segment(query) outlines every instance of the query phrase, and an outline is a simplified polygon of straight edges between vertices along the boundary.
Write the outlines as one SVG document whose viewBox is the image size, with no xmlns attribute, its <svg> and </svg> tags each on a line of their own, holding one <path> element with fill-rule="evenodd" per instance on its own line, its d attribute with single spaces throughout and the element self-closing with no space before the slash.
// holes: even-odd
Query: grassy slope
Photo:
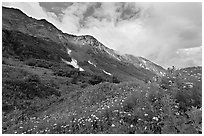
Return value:
<svg viewBox="0 0 204 136">
<path fill-rule="evenodd" d="M 195 80 L 201 72 L 198 69 L 194 76 L 188 76 L 189 80 L 184 81 L 181 77 L 184 78 L 183 76 L 175 77 L 177 73 L 171 74 L 162 80 L 160 84 L 156 83 L 146 84 L 142 82 L 125 82 L 118 84 L 108 83 L 104 83 L 97 85 L 87 87 L 83 89 L 79 87 L 75 86 L 71 92 L 58 96 L 47 99 L 41 99 L 36 97 L 33 103 L 34 106 L 41 105 L 37 107 L 47 107 L 36 114 L 27 114 L 23 119 L 19 117 L 22 113 L 20 109 L 15 109 L 4 117 L 3 127 L 7 127 L 4 133 L 199 133 L 201 130 L 201 111 L 199 108 L 202 106 L 197 102 L 197 109 L 194 101 L 185 102 L 186 106 L 182 105 L 184 100 L 191 98 L 200 100 L 201 102 L 198 85 L 192 88 L 183 88 L 184 84 L 178 84 L 178 81 L 186 83 L 192 81 L 196 84 Z M 42 68 L 17 65 L 16 64 L 15 69 L 22 69 L 29 72 L 37 70 L 36 74 L 41 75 L 41 81 L 51 77 L 55 81 L 59 81 L 59 78 L 65 78 L 63 77 L 53 76 L 52 71 Z M 10 73 L 13 76 L 21 77 L 23 73 L 21 71 L 19 76 L 15 75 L 19 72 L 14 71 Z M 8 68 L 13 66 L 8 66 L 8 59 L 7 64 L 2 66 L 4 70 L 9 71 Z M 193 93 L 184 94 L 181 96 L 180 91 L 189 91 Z M 172 84 L 168 84 L 170 80 L 176 82 Z M 43 77 L 44 70 L 47 70 L 45 75 Z M 62 92 L 69 90 L 65 89 Z M 3 77 L 7 77 L 4 74 Z M 27 77 L 24 74 L 23 77 Z M 4 71 L 3 73 L 8 73 Z"/>
<path fill-rule="evenodd" d="M 65 49 L 60 46 L 57 51 L 53 51 L 55 43 L 51 41 L 46 41 L 42 39 L 36 38 L 14 31 L 3 30 L 3 73 L 2 77 L 3 81 L 2 87 L 3 103 L 3 133 L 201 133 L 201 104 L 202 95 L 201 74 L 201 67 L 190 68 L 178 70 L 160 80 L 161 82 L 146 84 L 138 79 L 133 82 L 124 82 L 120 84 L 113 84 L 112 82 L 118 83 L 118 80 L 110 76 L 106 76 L 102 73 L 97 75 L 92 72 L 81 72 L 69 65 L 64 64 L 60 60 L 61 57 L 69 60 Z M 137 75 L 139 79 L 143 79 L 145 73 L 132 72 L 133 76 Z M 120 70 L 124 70 L 124 63 L 119 66 L 117 72 L 122 73 Z M 96 62 L 100 60 L 100 56 L 95 56 Z M 100 65 L 107 65 L 105 60 Z M 113 68 L 107 67 L 107 71 Z M 44 44 L 36 44 L 39 42 Z M 111 63 L 115 63 L 113 59 Z M 127 79 L 131 77 L 131 74 Z"/>
</svg>

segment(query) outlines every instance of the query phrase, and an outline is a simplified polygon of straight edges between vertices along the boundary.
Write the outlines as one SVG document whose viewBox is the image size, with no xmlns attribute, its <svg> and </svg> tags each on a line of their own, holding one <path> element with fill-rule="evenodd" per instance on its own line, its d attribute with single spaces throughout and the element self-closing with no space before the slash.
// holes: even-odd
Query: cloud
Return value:
<svg viewBox="0 0 204 136">
<path fill-rule="evenodd" d="M 40 19 L 47 18 L 47 15 L 46 14 L 39 5 L 38 3 L 32 2 L 29 3 L 25 2 L 20 3 L 22 2 L 8 2 L 10 3 L 6 2 L 3 2 L 3 6 L 12 7 L 20 9 L 29 16 L 34 17 L 32 18 Z"/>
<path fill-rule="evenodd" d="M 201 32 L 201 10 L 198 9 L 202 7 L 198 4 L 184 3 L 167 3 L 169 4 L 159 3 L 156 4 L 152 3 L 148 4 L 144 3 L 134 4 L 136 10 L 141 9 L 141 12 L 138 13 L 134 19 L 126 19 L 120 18 L 122 13 L 124 14 L 125 9 L 119 11 L 121 12 L 116 12 L 117 10 L 127 6 L 121 6 L 121 7 L 114 3 L 109 4 L 102 4 L 102 10 L 98 10 L 98 16 L 107 16 L 103 20 L 99 20 L 94 18 L 89 18 L 89 23 L 87 20 L 88 28 L 81 28 L 80 31 L 81 34 L 92 34 L 96 37 L 106 45 L 119 51 L 123 53 L 130 53 L 137 56 L 142 56 L 146 57 L 151 60 L 164 66 L 171 65 L 184 66 L 188 66 L 188 62 L 180 60 L 175 61 L 176 57 L 176 51 L 183 48 L 189 48 L 201 46 L 202 33 Z M 189 57 L 189 59 L 196 63 L 194 64 L 199 66 L 199 63 Z M 178 62 L 180 61 L 182 65 L 178 65 Z M 201 59 L 201 52 L 198 52 Z M 193 16 L 195 13 L 197 17 Z M 105 11 L 107 12 L 100 12 Z"/>
<path fill-rule="evenodd" d="M 164 66 L 171 65 L 175 65 L 179 67 L 184 66 L 190 66 L 188 62 L 181 59 L 177 59 L 177 57 L 176 53 L 179 49 L 188 48 L 198 47 L 202 45 L 202 16 L 201 3 L 158 3 L 153 5 L 150 15 L 148 17 L 144 19 L 144 23 L 148 32 L 150 35 L 146 37 L 146 40 L 150 39 L 149 36 L 153 37 L 153 46 L 157 45 L 159 50 L 159 51 L 152 54 L 156 53 L 156 57 L 155 61 Z M 202 63 L 197 62 L 194 57 L 190 58 L 191 57 L 187 58 L 192 61 L 195 65 L 199 65 Z M 201 59 L 202 56 L 202 51 L 198 52 L 198 55 Z M 149 59 L 151 59 L 150 56 Z"/>
<path fill-rule="evenodd" d="M 121 53 L 128 53 L 137 56 L 142 56 L 165 67 L 173 65 L 180 67 L 196 65 L 201 65 L 201 58 L 202 54 L 200 46 L 202 45 L 202 4 L 200 3 L 127 3 L 122 2 L 118 3 L 112 3 L 70 3 L 65 6 L 59 12 L 60 6 L 57 4 L 57 11 L 53 10 L 45 10 L 55 6 L 43 6 L 37 3 L 33 4 L 27 3 L 12 3 L 11 5 L 19 8 L 31 16 L 38 18 L 44 18 L 51 22 L 64 32 L 78 35 L 85 34 L 92 35 L 105 45 L 118 51 Z M 201 51 L 190 50 L 190 52 L 197 52 L 195 54 L 184 57 L 186 54 L 180 51 L 189 48 L 199 49 Z M 57 13 L 63 13 L 59 17 Z"/>
<path fill-rule="evenodd" d="M 169 63 L 177 66 L 178 67 L 194 66 L 202 66 L 202 59 L 200 55 L 202 54 L 202 46 L 198 46 L 200 47 L 188 48 L 186 48 L 177 50 L 176 55 Z"/>
</svg>

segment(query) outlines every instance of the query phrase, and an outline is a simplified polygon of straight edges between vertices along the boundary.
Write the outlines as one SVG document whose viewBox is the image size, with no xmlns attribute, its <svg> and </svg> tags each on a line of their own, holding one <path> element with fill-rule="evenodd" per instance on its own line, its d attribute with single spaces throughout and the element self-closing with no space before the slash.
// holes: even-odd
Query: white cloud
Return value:
<svg viewBox="0 0 204 136">
<path fill-rule="evenodd" d="M 199 58 L 201 61 L 201 56 L 202 52 L 197 51 L 196 57 L 188 56 L 189 60 L 183 58 L 183 54 L 177 54 L 178 50 L 185 48 L 196 48 L 202 45 L 202 20 L 201 3 L 101 3 L 101 7 L 95 7 L 95 3 L 74 3 L 63 11 L 64 15 L 61 19 L 61 21 L 57 20 L 56 17 L 52 13 L 46 12 L 40 7 L 38 3 L 11 3 L 11 5 L 21 9 L 27 14 L 36 18 L 45 18 L 51 22 L 64 32 L 80 35 L 81 34 L 88 34 L 92 35 L 105 45 L 118 51 L 124 53 L 130 53 L 137 56 L 143 56 L 163 66 L 177 65 L 178 67 L 196 65 L 200 65 L 200 61 L 195 60 Z M 85 13 L 90 7 L 94 8 L 94 12 L 85 17 Z M 138 9 L 141 9 L 139 16 L 135 15 Z"/>
<path fill-rule="evenodd" d="M 7 3 L 9 2 L 4 2 L 2 5 L 4 6 L 17 8 L 21 10 L 29 16 L 34 17 L 32 18 L 40 19 L 47 18 L 47 15 L 46 14 L 39 5 L 38 3 L 34 2 L 11 2 Z"/>
<path fill-rule="evenodd" d="M 171 59 L 169 63 L 178 67 L 197 66 L 195 65 L 202 66 L 202 60 L 201 56 L 202 52 L 202 46 L 199 47 L 190 48 L 186 48 L 177 50 L 176 55 L 175 57 Z"/>
</svg>

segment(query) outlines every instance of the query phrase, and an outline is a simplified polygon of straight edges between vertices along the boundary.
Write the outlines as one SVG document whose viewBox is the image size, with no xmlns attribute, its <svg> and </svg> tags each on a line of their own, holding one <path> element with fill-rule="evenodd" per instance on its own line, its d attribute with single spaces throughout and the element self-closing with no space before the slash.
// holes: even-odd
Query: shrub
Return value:
<svg viewBox="0 0 204 136">
<path fill-rule="evenodd" d="M 93 85 L 98 84 L 104 81 L 106 81 L 100 76 L 94 75 L 89 81 L 90 84 Z"/>
<path fill-rule="evenodd" d="M 117 77 L 113 76 L 112 78 L 112 82 L 115 83 L 120 83 L 120 81 Z"/>
</svg>

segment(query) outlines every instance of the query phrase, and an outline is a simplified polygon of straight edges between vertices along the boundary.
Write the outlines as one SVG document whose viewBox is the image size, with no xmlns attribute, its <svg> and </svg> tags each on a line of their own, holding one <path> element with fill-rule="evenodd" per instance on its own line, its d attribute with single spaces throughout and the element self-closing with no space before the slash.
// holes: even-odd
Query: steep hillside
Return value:
<svg viewBox="0 0 204 136">
<path fill-rule="evenodd" d="M 2 19 L 3 29 L 22 32 L 22 33 L 51 42 L 53 41 L 60 46 L 64 52 L 66 51 L 69 56 L 72 56 L 74 65 L 78 65 L 78 68 L 89 70 L 92 69 L 91 73 L 92 72 L 100 70 L 104 73 L 111 75 L 117 75 L 120 80 L 133 80 L 151 79 L 156 73 L 149 69 L 145 69 L 144 67 L 140 66 L 135 67 L 135 63 L 132 61 L 127 61 L 123 56 L 118 54 L 113 50 L 106 47 L 92 36 L 87 35 L 83 36 L 76 36 L 63 33 L 50 23 L 45 20 L 38 20 L 28 17 L 23 13 L 20 10 L 7 8 L 3 7 L 3 15 Z M 90 63 L 87 65 L 88 62 L 92 62 L 96 67 L 91 67 Z M 94 64 L 93 62 L 97 63 L 99 64 Z"/>
</svg>

